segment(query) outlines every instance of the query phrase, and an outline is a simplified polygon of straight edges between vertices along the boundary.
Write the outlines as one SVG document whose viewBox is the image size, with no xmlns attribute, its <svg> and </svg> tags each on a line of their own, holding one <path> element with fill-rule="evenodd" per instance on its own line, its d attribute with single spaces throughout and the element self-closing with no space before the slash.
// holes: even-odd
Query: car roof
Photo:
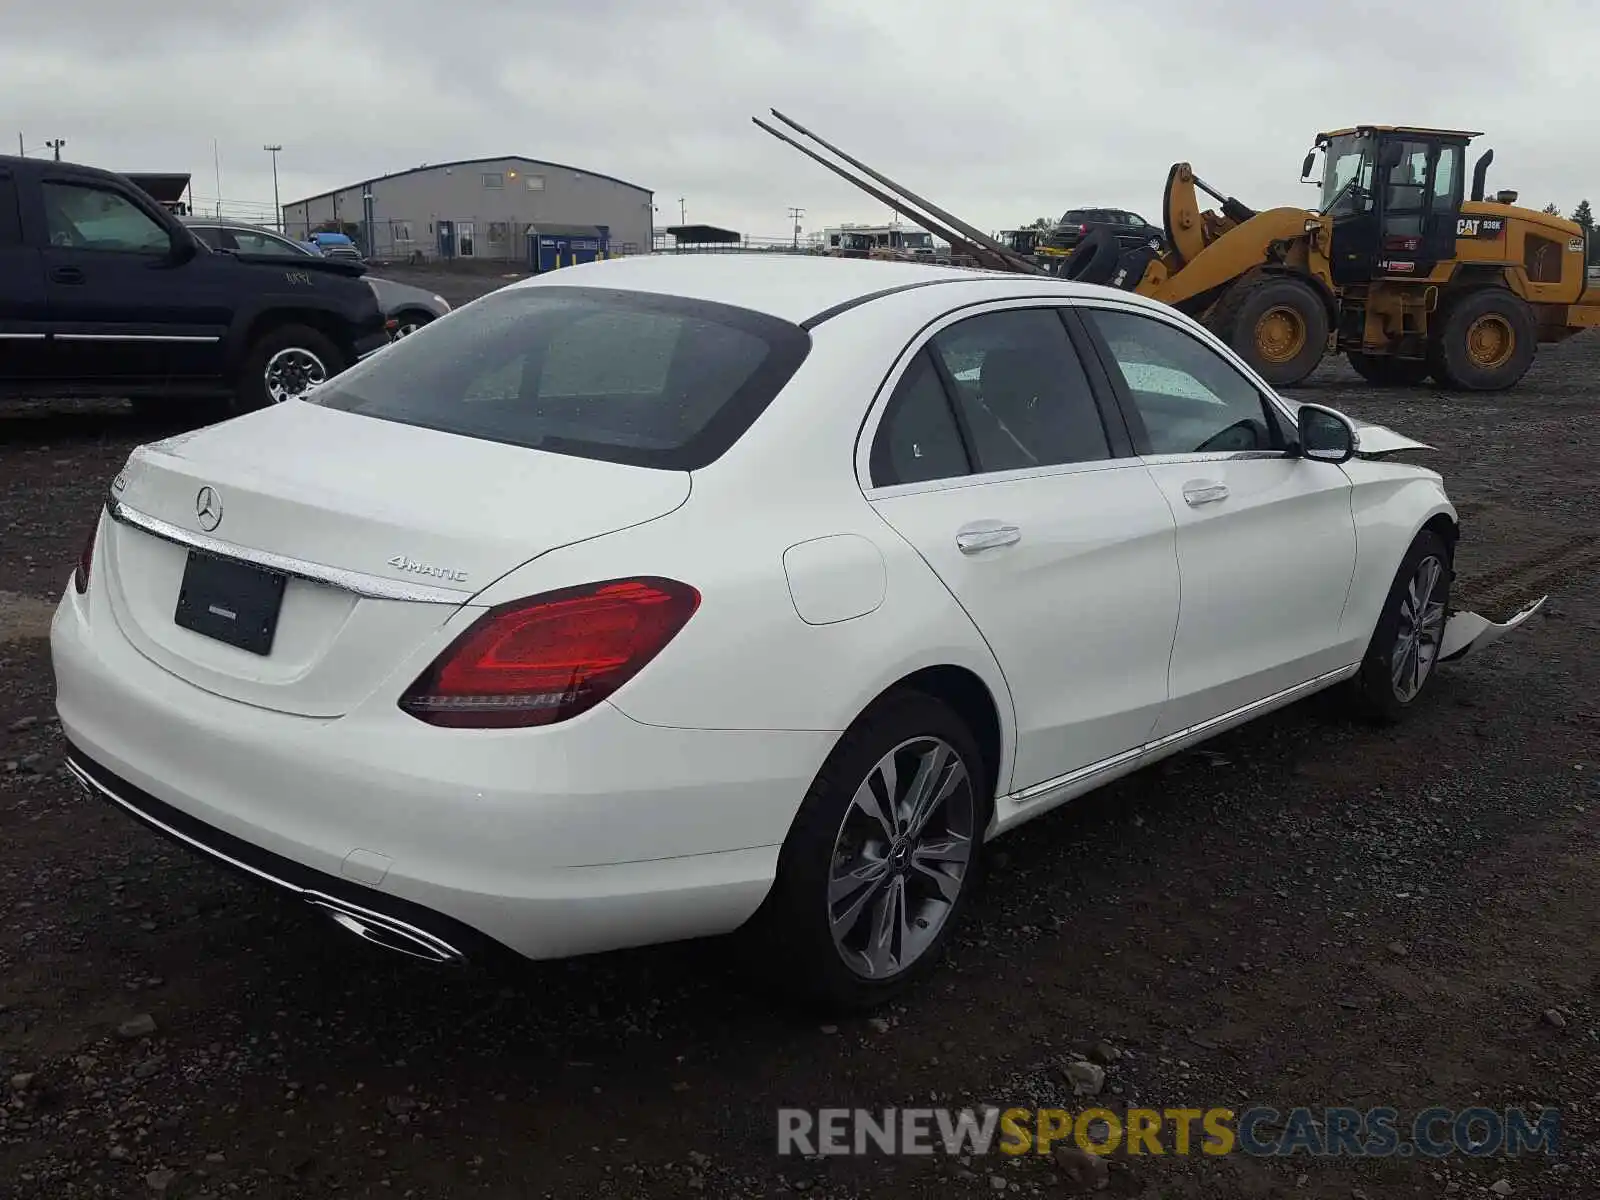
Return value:
<svg viewBox="0 0 1600 1200">
<path fill-rule="evenodd" d="M 800 254 L 726 252 L 722 253 L 641 255 L 564 268 L 512 284 L 508 290 L 542 286 L 575 286 L 615 288 L 717 302 L 762 312 L 799 324 L 828 311 L 851 305 L 871 296 L 924 285 L 990 279 L 1036 279 L 1041 277 L 933 265 Z"/>
</svg>

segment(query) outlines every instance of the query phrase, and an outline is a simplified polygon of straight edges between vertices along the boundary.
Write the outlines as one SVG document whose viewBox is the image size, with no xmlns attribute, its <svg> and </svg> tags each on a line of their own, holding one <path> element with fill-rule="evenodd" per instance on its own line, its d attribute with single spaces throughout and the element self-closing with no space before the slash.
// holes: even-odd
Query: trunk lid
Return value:
<svg viewBox="0 0 1600 1200">
<path fill-rule="evenodd" d="M 118 625 L 136 647 L 161 667 L 213 693 L 278 711 L 317 717 L 340 716 L 373 691 L 419 643 L 493 580 L 545 552 L 660 517 L 683 504 L 691 490 L 689 473 L 621 465 L 444 433 L 295 402 L 136 449 L 112 488 L 121 519 L 106 522 L 105 582 Z M 279 569 L 287 575 L 270 654 L 257 654 L 176 624 L 175 614 L 192 546 Z M 202 520 L 200 497 L 207 488 L 213 511 Z"/>
</svg>

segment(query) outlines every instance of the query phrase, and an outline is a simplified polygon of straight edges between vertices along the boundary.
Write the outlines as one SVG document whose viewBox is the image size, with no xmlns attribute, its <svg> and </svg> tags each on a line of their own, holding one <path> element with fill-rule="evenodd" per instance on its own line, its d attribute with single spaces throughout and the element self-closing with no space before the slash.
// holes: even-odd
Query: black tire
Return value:
<svg viewBox="0 0 1600 1200">
<path fill-rule="evenodd" d="M 1419 386 L 1426 382 L 1431 371 L 1431 366 L 1426 360 L 1404 359 L 1386 355 L 1370 355 L 1355 351 L 1348 351 L 1346 357 L 1352 368 L 1368 383 L 1382 387 L 1404 387 Z"/>
<path fill-rule="evenodd" d="M 1445 386 L 1470 391 L 1495 391 L 1508 389 L 1520 381 L 1534 360 L 1537 348 L 1537 322 L 1530 306 L 1506 288 L 1491 285 L 1448 300 L 1435 336 L 1430 338 L 1429 361 L 1434 378 Z M 1486 359 L 1474 356 L 1471 347 L 1486 327 L 1490 337 L 1510 335 L 1511 346 L 1503 358 Z"/>
<path fill-rule="evenodd" d="M 889 1001 L 934 967 L 978 885 L 981 873 L 983 836 L 992 812 L 993 775 L 968 727 L 946 704 L 919 691 L 892 692 L 861 717 L 840 739 L 808 791 L 781 850 L 775 884 L 757 914 L 740 934 L 775 993 L 827 1011 L 861 1011 Z M 964 765 L 970 785 L 971 855 L 953 901 L 926 948 L 907 966 L 881 978 L 868 978 L 846 962 L 846 952 L 836 945 L 831 927 L 830 880 L 847 817 L 859 825 L 859 810 L 853 810 L 853 798 L 880 761 L 897 748 L 923 738 L 941 740 Z M 958 812 L 959 787 L 948 803 L 951 813 Z"/>
<path fill-rule="evenodd" d="M 1154 251 L 1147 246 L 1139 246 L 1121 253 L 1116 270 L 1107 284 L 1120 290 L 1135 291 L 1147 272 L 1150 263 L 1156 256 Z"/>
<path fill-rule="evenodd" d="M 1359 671 L 1353 681 L 1353 697 L 1358 711 L 1385 724 L 1397 721 L 1426 694 L 1436 674 L 1438 641 L 1433 642 L 1433 658 L 1429 661 L 1416 692 L 1403 696 L 1393 680 L 1401 630 L 1409 607 L 1411 585 L 1424 561 L 1434 559 L 1441 570 L 1431 598 L 1441 605 L 1436 637 L 1441 637 L 1450 613 L 1450 589 L 1453 573 L 1450 550 L 1442 536 L 1426 528 L 1417 534 L 1398 568 Z"/>
<path fill-rule="evenodd" d="M 415 332 L 435 319 L 433 314 L 422 310 L 408 310 L 395 315 L 395 319 L 397 323 L 393 336 L 393 340 L 398 340 Z"/>
<path fill-rule="evenodd" d="M 269 365 L 284 351 L 303 351 L 321 364 L 324 379 L 333 377 L 346 366 L 345 357 L 332 340 L 318 330 L 299 325 L 282 325 L 260 334 L 244 355 L 234 394 L 233 411 L 237 413 L 247 412 L 266 407 L 279 401 L 268 389 L 266 376 Z"/>
<path fill-rule="evenodd" d="M 1078 244 L 1060 273 L 1062 278 L 1085 284 L 1102 285 L 1108 284 L 1117 271 L 1122 251 L 1120 243 L 1112 230 L 1102 226 L 1090 230 Z"/>
<path fill-rule="evenodd" d="M 1269 383 L 1276 387 L 1294 385 L 1310 375 L 1324 356 L 1330 328 L 1329 313 L 1321 295 L 1310 283 L 1291 275 L 1262 274 L 1247 277 L 1231 285 L 1206 323 Z M 1281 351 L 1270 353 L 1261 348 L 1269 333 L 1261 328 L 1269 319 L 1282 324 L 1286 332 Z"/>
</svg>

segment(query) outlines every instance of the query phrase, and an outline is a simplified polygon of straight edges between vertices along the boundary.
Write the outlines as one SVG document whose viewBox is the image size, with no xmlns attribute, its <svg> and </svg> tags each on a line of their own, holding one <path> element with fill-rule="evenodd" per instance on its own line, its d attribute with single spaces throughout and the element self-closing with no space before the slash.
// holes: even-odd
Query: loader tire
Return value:
<svg viewBox="0 0 1600 1200">
<path fill-rule="evenodd" d="M 1321 296 L 1309 283 L 1292 276 L 1265 274 L 1237 281 L 1224 295 L 1208 324 L 1266 381 L 1276 387 L 1293 385 L 1307 377 L 1322 360 L 1329 334 L 1329 314 Z"/>
<path fill-rule="evenodd" d="M 1470 391 L 1501 391 L 1516 385 L 1531 365 L 1537 349 L 1537 322 L 1529 305 L 1505 287 L 1484 287 L 1450 301 L 1429 346 L 1429 364 L 1435 379 L 1444 386 Z"/>
<path fill-rule="evenodd" d="M 1122 248 L 1114 232 L 1103 226 L 1091 230 L 1076 247 L 1062 269 L 1062 277 L 1079 283 L 1099 285 L 1108 284 L 1116 273 L 1121 257 Z"/>
<path fill-rule="evenodd" d="M 1349 351 L 1346 356 L 1352 368 L 1368 383 L 1381 387 L 1410 387 L 1423 385 L 1432 369 L 1426 360 L 1396 358 L 1388 355 L 1371 355 L 1356 351 Z"/>
</svg>

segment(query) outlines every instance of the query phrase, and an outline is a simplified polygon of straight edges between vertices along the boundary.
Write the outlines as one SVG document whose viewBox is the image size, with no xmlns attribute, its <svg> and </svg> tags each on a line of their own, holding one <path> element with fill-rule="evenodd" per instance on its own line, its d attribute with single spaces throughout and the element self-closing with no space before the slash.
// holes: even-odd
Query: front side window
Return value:
<svg viewBox="0 0 1600 1200">
<path fill-rule="evenodd" d="M 1325 148 L 1324 173 L 1321 192 L 1320 212 L 1341 215 L 1350 215 L 1366 211 L 1369 207 L 1373 164 L 1373 139 L 1367 135 L 1345 134 L 1331 138 Z"/>
<path fill-rule="evenodd" d="M 1389 170 L 1385 208 L 1385 233 L 1401 235 L 1420 235 L 1428 185 L 1428 163 L 1431 147 L 1427 142 L 1403 141 L 1400 145 L 1400 161 Z"/>
<path fill-rule="evenodd" d="M 165 255 L 171 248 L 171 237 L 156 220 L 121 194 L 101 187 L 74 183 L 46 182 L 42 188 L 48 236 L 52 245 L 80 249 Z"/>
<path fill-rule="evenodd" d="M 1270 417 L 1264 399 L 1251 381 L 1203 342 L 1165 322 L 1135 313 L 1102 309 L 1083 309 L 1106 343 L 1144 429 L 1148 455 L 1276 450 L 1283 448 L 1282 427 Z"/>
<path fill-rule="evenodd" d="M 707 465 L 734 443 L 787 383 L 810 349 L 810 337 L 796 325 L 751 310 L 670 296 L 542 285 L 493 293 L 474 304 L 475 319 L 437 323 L 424 336 L 402 339 L 317 388 L 308 399 L 318 405 L 465 436 L 588 458 L 666 469 L 692 470 Z"/>
<path fill-rule="evenodd" d="M 222 230 L 214 226 L 189 226 L 190 232 L 199 240 L 214 250 L 229 248 L 225 243 Z"/>
<path fill-rule="evenodd" d="M 1010 310 L 970 317 L 937 333 L 932 343 L 955 387 L 957 405 L 969 437 L 976 470 L 994 472 L 1109 459 L 1109 443 L 1088 380 L 1057 311 L 1043 308 Z"/>
</svg>

